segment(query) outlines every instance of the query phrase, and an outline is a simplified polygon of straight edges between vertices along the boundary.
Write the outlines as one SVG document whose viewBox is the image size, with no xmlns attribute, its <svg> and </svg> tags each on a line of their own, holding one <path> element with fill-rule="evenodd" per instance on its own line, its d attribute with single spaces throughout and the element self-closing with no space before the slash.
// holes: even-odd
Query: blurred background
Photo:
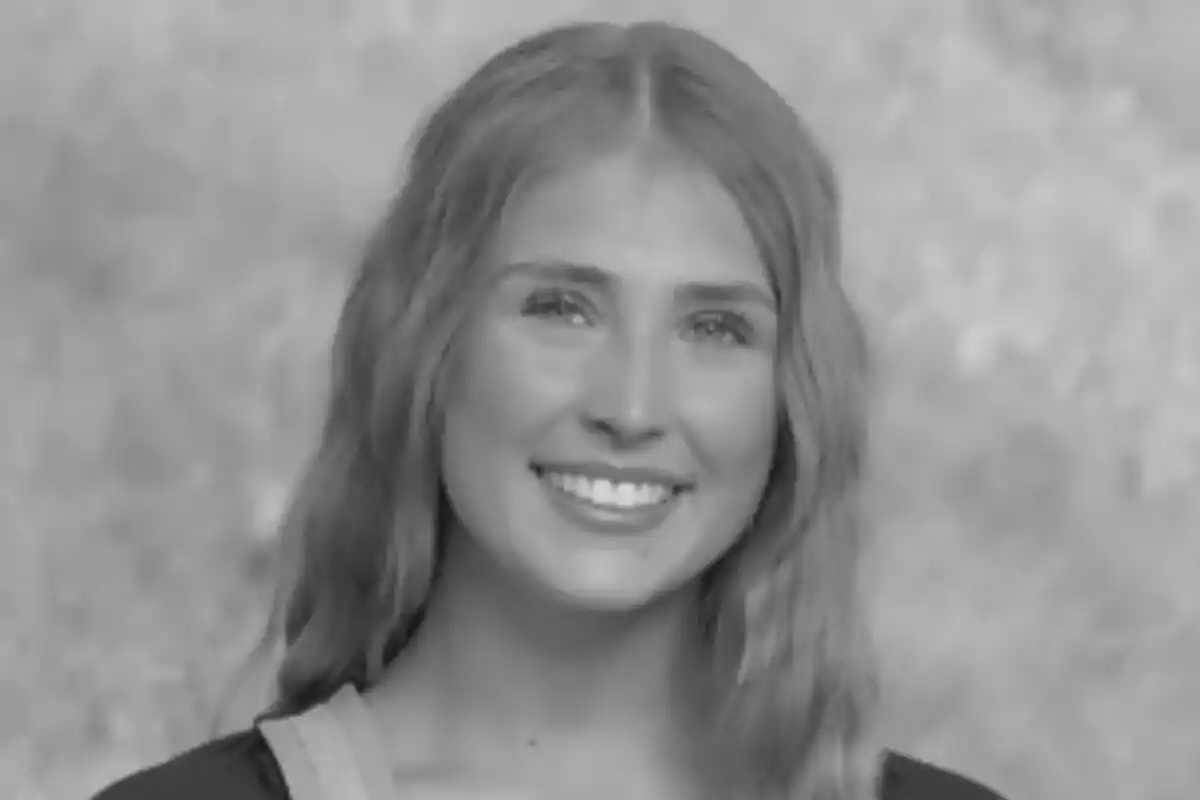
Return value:
<svg viewBox="0 0 1200 800">
<path fill-rule="evenodd" d="M 889 744 L 975 776 L 1018 800 L 1183 800 L 1200 787 L 1200 219 L 1200 6 L 1193 0 L 707 0 L 668 2 L 419 0 L 6 0 L 0 7 L 0 576 L 0 796 L 28 800 L 83 798 L 117 776 L 201 741 L 214 698 L 263 624 L 273 525 L 317 428 L 332 321 L 364 237 L 398 180 L 404 143 L 419 114 L 494 48 L 540 24 L 576 17 L 660 16 L 693 24 L 739 52 L 798 105 L 838 160 L 846 184 L 849 279 L 877 344 L 882 379 L 872 500 L 878 513 L 870 564 L 873 621 L 886 659 Z"/>
</svg>

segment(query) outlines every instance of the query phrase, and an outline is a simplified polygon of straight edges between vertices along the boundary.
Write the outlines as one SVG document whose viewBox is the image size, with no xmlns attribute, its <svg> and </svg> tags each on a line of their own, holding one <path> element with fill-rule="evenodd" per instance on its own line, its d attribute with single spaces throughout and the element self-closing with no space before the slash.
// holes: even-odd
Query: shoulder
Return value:
<svg viewBox="0 0 1200 800">
<path fill-rule="evenodd" d="M 969 778 L 934 765 L 897 752 L 888 752 L 885 756 L 881 777 L 880 800 L 1006 800 L 1001 795 Z"/>
<path fill-rule="evenodd" d="M 257 730 L 252 729 L 218 738 L 123 778 L 99 792 L 92 800 L 207 800 L 214 797 L 223 800 L 290 800 L 281 772 L 268 745 Z"/>
</svg>

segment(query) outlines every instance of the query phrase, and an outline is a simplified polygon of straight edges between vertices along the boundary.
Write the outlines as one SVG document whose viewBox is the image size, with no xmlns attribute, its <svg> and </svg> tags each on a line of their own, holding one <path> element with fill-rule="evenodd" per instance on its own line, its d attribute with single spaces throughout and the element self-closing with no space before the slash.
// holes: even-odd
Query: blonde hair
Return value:
<svg viewBox="0 0 1200 800">
<path fill-rule="evenodd" d="M 557 27 L 526 37 L 488 60 L 436 109 L 416 137 L 406 180 L 369 247 L 341 315 L 332 353 L 332 390 L 321 441 L 285 516 L 279 590 L 259 657 L 283 641 L 270 716 L 295 713 L 324 700 L 346 681 L 363 688 L 373 683 L 418 627 L 436 577 L 444 500 L 439 477 L 440 393 L 484 248 L 499 224 L 506 203 L 521 186 L 591 149 L 647 134 L 710 170 L 737 202 L 781 301 L 777 377 L 782 407 L 775 460 L 762 505 L 744 537 L 702 580 L 702 623 L 714 743 L 736 768 L 744 797 L 861 800 L 874 796 L 877 756 L 871 736 L 876 668 L 859 605 L 860 479 L 866 444 L 866 350 L 860 322 L 840 283 L 840 192 L 830 163 L 793 109 L 745 63 L 698 32 L 657 22 L 633 25 L 581 24 Z"/>
</svg>

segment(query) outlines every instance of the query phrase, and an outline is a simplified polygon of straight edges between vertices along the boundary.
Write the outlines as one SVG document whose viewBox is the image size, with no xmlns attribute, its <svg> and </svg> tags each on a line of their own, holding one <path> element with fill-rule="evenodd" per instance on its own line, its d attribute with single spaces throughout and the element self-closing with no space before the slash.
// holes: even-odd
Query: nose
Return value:
<svg viewBox="0 0 1200 800">
<path fill-rule="evenodd" d="M 637 446 L 662 437 L 666 429 L 669 410 L 670 378 L 665 358 L 649 343 L 625 340 L 610 342 L 602 351 L 594 366 L 583 406 L 583 424 L 589 431 L 605 436 L 613 444 L 623 447 Z"/>
</svg>

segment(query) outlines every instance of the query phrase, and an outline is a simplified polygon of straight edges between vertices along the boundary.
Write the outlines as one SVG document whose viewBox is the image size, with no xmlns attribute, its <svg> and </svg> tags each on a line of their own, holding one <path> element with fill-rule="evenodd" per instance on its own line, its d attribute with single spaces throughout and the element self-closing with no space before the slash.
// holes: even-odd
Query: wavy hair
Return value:
<svg viewBox="0 0 1200 800">
<path fill-rule="evenodd" d="M 778 296 L 780 312 L 777 382 L 781 409 L 775 460 L 760 508 L 739 543 L 702 577 L 700 618 L 708 663 L 702 664 L 713 745 L 733 768 L 743 797 L 860 800 L 874 796 L 877 762 L 872 736 L 876 665 L 859 604 L 860 485 L 866 442 L 867 355 L 861 324 L 840 283 L 840 195 L 832 166 L 793 108 L 748 65 L 695 30 L 653 22 L 629 25 L 569 24 L 530 35 L 494 56 L 456 88 L 425 122 L 414 140 L 405 180 L 366 252 L 341 314 L 332 352 L 332 385 L 321 441 L 282 521 L 279 585 L 261 652 L 281 649 L 273 703 L 262 716 L 294 714 L 326 699 L 347 681 L 362 689 L 375 682 L 419 626 L 436 577 L 445 504 L 439 477 L 441 394 L 461 326 L 480 278 L 477 266 L 510 198 L 530 182 L 600 148 L 639 145 L 651 138 L 712 172 L 740 207 Z"/>
</svg>

